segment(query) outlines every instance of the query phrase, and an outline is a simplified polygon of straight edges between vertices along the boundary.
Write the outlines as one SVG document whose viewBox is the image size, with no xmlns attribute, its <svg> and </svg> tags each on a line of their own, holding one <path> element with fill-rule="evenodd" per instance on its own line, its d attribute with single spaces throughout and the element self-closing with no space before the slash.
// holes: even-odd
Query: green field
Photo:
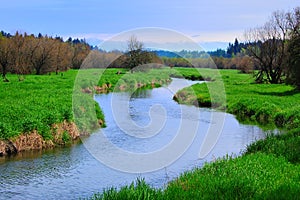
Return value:
<svg viewBox="0 0 300 200">
<path fill-rule="evenodd" d="M 16 75 L 8 75 L 9 83 L 0 82 L 0 95 L 1 100 L 0 104 L 1 108 L 0 113 L 0 138 L 5 139 L 11 138 L 25 132 L 29 132 L 36 129 L 45 139 L 51 139 L 50 126 L 53 124 L 61 122 L 64 120 L 73 120 L 72 107 L 72 97 L 73 83 L 77 73 L 78 72 L 72 70 L 60 75 L 46 75 L 42 76 L 30 75 L 26 76 L 24 81 L 19 82 Z"/>
<path fill-rule="evenodd" d="M 136 184 L 124 187 L 119 190 L 113 189 L 107 190 L 102 194 L 96 194 L 89 199 L 121 200 L 140 199 L 138 200 L 151 199 L 239 199 L 297 199 L 300 189 L 300 173 L 299 175 L 300 166 L 291 164 L 283 158 L 277 158 L 271 155 L 257 153 L 250 155 L 244 156 L 234 159 L 230 158 L 222 159 L 206 165 L 202 168 L 187 172 L 183 174 L 176 180 L 170 182 L 164 190 L 152 188 L 142 180 L 137 180 Z"/>
<path fill-rule="evenodd" d="M 91 199 L 298 199 L 300 195 L 300 132 L 299 113 L 300 109 L 299 105 L 300 93 L 290 86 L 282 84 L 273 85 L 267 84 L 255 84 L 251 75 L 247 74 L 241 74 L 237 71 L 233 70 L 220 70 L 221 76 L 214 70 L 202 69 L 200 70 L 202 77 L 211 77 L 213 81 L 202 84 L 197 84 L 188 88 L 183 89 L 176 94 L 176 100 L 182 103 L 217 108 L 237 115 L 239 119 L 246 123 L 254 122 L 260 125 L 282 128 L 287 133 L 280 135 L 270 135 L 264 140 L 258 141 L 248 146 L 246 151 L 242 156 L 235 158 L 227 157 L 211 163 L 205 164 L 203 168 L 197 169 L 183 174 L 175 180 L 171 181 L 165 189 L 155 189 L 148 185 L 143 180 L 139 180 L 134 184 L 124 187 L 119 190 L 113 188 L 105 191 L 99 194 L 95 194 Z M 224 101 L 222 91 L 223 85 L 226 90 L 226 101 Z M 184 71 L 189 69 L 178 69 Z"/>
<path fill-rule="evenodd" d="M 91 69 L 89 70 L 70 70 L 57 75 L 53 73 L 46 75 L 26 75 L 24 81 L 18 81 L 17 75 L 8 74 L 7 77 L 11 82 L 0 82 L 0 108 L 0 139 L 6 140 L 17 136 L 23 133 L 28 133 L 36 129 L 41 136 L 46 140 L 50 140 L 54 137 L 50 126 L 64 121 L 75 122 L 79 129 L 84 132 L 90 132 L 92 128 L 97 128 L 97 118 L 104 121 L 104 117 L 101 110 L 98 105 L 94 102 L 92 94 L 96 91 L 94 86 L 98 85 L 102 92 L 118 91 L 135 89 L 137 87 L 157 87 L 169 81 L 169 69 L 163 69 L 153 70 L 147 73 L 137 72 L 132 74 L 126 70 L 122 69 Z M 75 103 L 84 104 L 82 108 Z M 75 97 L 77 101 L 72 101 Z"/>
<path fill-rule="evenodd" d="M 6 140 L 36 129 L 42 135 L 45 140 L 52 140 L 51 125 L 66 121 L 75 122 L 81 131 L 91 131 L 91 127 L 96 128 L 99 119 L 105 120 L 101 110 L 93 99 L 93 92 L 103 92 L 131 90 L 140 87 L 157 87 L 169 81 L 169 77 L 187 77 L 191 79 L 212 80 L 204 84 L 197 84 L 176 93 L 176 100 L 182 103 L 204 106 L 211 106 L 237 115 L 239 119 L 273 127 L 279 127 L 286 130 L 286 134 L 270 136 L 249 146 L 243 156 L 236 158 L 229 157 L 206 164 L 203 168 L 184 173 L 179 177 L 168 184 L 165 189 L 154 189 L 141 180 L 120 189 L 109 189 L 100 194 L 96 194 L 92 199 L 207 199 L 215 198 L 222 199 L 248 199 L 252 198 L 259 199 L 295 199 L 300 193 L 300 175 L 299 170 L 300 157 L 299 100 L 300 94 L 290 86 L 282 84 L 275 85 L 265 84 L 254 84 L 252 76 L 248 74 L 241 74 L 237 71 L 231 70 L 223 70 L 219 72 L 215 70 L 205 69 L 199 70 L 183 68 L 170 69 L 165 68 L 152 70 L 148 73 L 137 72 L 132 74 L 125 70 L 113 69 L 105 70 L 71 70 L 57 75 L 53 74 L 40 76 L 30 75 L 26 76 L 24 81 L 19 82 L 17 75 L 8 75 L 9 83 L 0 82 L 1 107 L 0 114 L 0 139 Z M 226 92 L 226 102 L 224 98 L 224 87 Z"/>
<path fill-rule="evenodd" d="M 203 84 L 197 84 L 182 90 L 177 93 L 178 99 L 177 99 L 180 103 L 189 104 L 195 104 L 195 100 L 200 106 L 208 106 L 213 105 L 218 109 L 226 109 L 227 112 L 234 114 L 242 121 L 249 121 L 256 122 L 263 125 L 271 125 L 279 127 L 296 128 L 300 126 L 300 92 L 295 90 L 294 87 L 283 84 L 255 84 L 252 75 L 248 74 L 240 74 L 239 71 L 233 70 L 220 70 L 221 76 L 214 81 Z M 220 95 L 218 86 L 223 82 L 226 93 L 226 103 Z M 207 88 L 213 88 L 210 90 Z"/>
</svg>

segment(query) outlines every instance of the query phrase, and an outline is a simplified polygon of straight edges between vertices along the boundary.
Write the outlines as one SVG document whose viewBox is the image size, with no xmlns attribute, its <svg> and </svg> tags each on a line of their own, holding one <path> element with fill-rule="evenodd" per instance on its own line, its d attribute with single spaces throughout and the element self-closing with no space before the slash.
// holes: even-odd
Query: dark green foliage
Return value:
<svg viewBox="0 0 300 200">
<path fill-rule="evenodd" d="M 274 154 L 274 155 L 283 157 L 292 163 L 299 164 L 300 162 L 300 155 L 299 157 L 300 149 L 300 129 L 298 128 L 285 134 L 279 135 L 271 135 L 266 138 L 267 139 L 257 141 L 249 146 L 248 146 L 246 154 L 249 154 L 259 152 L 263 152 L 269 154 Z"/>
</svg>

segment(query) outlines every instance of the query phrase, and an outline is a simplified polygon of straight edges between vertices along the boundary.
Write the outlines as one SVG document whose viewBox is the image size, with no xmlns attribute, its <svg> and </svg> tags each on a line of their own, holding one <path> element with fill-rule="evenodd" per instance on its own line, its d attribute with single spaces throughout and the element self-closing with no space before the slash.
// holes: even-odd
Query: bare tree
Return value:
<svg viewBox="0 0 300 200">
<path fill-rule="evenodd" d="M 286 48 L 287 34 L 289 29 L 288 22 L 286 17 L 286 13 L 278 11 L 274 12 L 271 18 L 264 26 L 252 29 L 246 32 L 245 36 L 249 43 L 251 43 L 248 48 L 250 55 L 258 65 L 260 69 L 256 76 L 256 82 L 262 82 L 264 77 L 266 77 L 267 81 L 271 83 L 278 83 L 282 82 L 282 78 L 285 65 L 285 60 L 287 53 Z"/>
<path fill-rule="evenodd" d="M 53 48 L 54 50 L 52 54 L 52 64 L 55 69 L 56 74 L 58 74 L 59 71 L 64 71 L 68 69 L 71 65 L 71 50 L 70 46 L 66 43 L 59 39 L 55 39 L 55 43 Z"/>
<path fill-rule="evenodd" d="M 289 36 L 290 34 L 290 40 L 288 43 L 288 53 L 287 78 L 287 82 L 294 85 L 299 89 L 300 89 L 300 7 L 294 8 L 294 12 L 291 12 L 287 13 L 287 17 L 291 32 L 290 30 Z"/>
<path fill-rule="evenodd" d="M 131 36 L 128 42 L 128 47 L 127 58 L 125 62 L 126 66 L 133 72 L 133 69 L 138 66 L 144 64 L 151 62 L 152 58 L 152 54 L 148 52 L 143 50 L 144 45 L 142 42 L 138 41 L 137 37 L 133 35 L 134 36 Z"/>
<path fill-rule="evenodd" d="M 78 69 L 80 68 L 84 60 L 90 52 L 90 46 L 85 43 L 81 42 L 80 43 L 72 44 L 71 43 L 72 51 L 72 59 L 71 57 L 72 66 L 73 68 Z"/>
<path fill-rule="evenodd" d="M 300 35 L 300 7 L 296 7 L 292 12 L 288 12 L 286 15 L 287 20 L 289 28 L 291 31 L 289 32 L 293 35 Z"/>
<path fill-rule="evenodd" d="M 2 68 L 2 77 L 4 82 L 9 82 L 9 81 L 6 76 L 11 59 L 11 42 L 8 38 L 0 36 L 0 65 Z"/>
<path fill-rule="evenodd" d="M 45 36 L 43 37 L 35 38 L 35 39 L 31 41 L 29 45 L 33 46 L 32 47 L 31 49 L 32 49 L 30 57 L 30 63 L 35 71 L 36 74 L 39 75 L 43 73 L 43 72 L 52 71 L 54 70 L 52 70 L 46 69 L 53 66 L 51 66 L 52 53 L 54 49 L 54 45 L 55 43 L 54 39 Z"/>
<path fill-rule="evenodd" d="M 12 57 L 14 58 L 14 62 L 10 63 L 12 64 L 12 71 L 18 75 L 19 82 L 20 80 L 21 82 L 24 78 L 24 74 L 26 74 L 28 70 L 28 59 L 26 51 L 25 44 L 25 38 L 26 34 L 23 35 L 17 32 L 16 33 L 11 39 L 12 43 Z"/>
</svg>

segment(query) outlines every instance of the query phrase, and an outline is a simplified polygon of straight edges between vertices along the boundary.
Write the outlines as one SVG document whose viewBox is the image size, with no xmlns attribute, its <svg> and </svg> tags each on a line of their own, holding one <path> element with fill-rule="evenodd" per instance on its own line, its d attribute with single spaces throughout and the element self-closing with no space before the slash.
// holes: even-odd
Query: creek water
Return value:
<svg viewBox="0 0 300 200">
<path fill-rule="evenodd" d="M 197 82 L 174 78 L 170 85 L 149 90 L 138 90 L 132 94 L 124 92 L 96 95 L 95 99 L 100 105 L 105 115 L 107 127 L 97 131 L 77 144 L 70 147 L 44 151 L 20 153 L 16 156 L 0 158 L 0 199 L 75 199 L 89 197 L 96 193 L 112 187 L 119 187 L 130 184 L 138 178 L 144 178 L 147 183 L 154 187 L 162 188 L 170 181 L 186 171 L 201 166 L 205 163 L 227 155 L 238 155 L 245 149 L 247 145 L 258 139 L 264 138 L 267 133 L 256 126 L 240 124 L 233 115 L 220 112 L 209 109 L 177 104 L 172 98 L 177 90 Z M 99 156 L 95 150 L 101 148 L 101 152 L 109 152 L 106 156 L 119 163 L 126 165 L 124 157 L 109 153 L 110 146 L 106 147 L 106 143 L 98 143 L 102 135 L 115 146 L 125 151 L 144 155 L 164 149 L 170 143 L 175 141 L 183 120 L 197 122 L 197 126 L 194 137 L 187 136 L 188 140 L 192 139 L 186 148 L 182 148 L 181 153 L 177 154 L 167 153 L 168 157 L 174 157 L 167 164 L 163 162 L 159 165 L 154 165 L 151 169 L 151 159 L 147 161 L 145 171 L 139 171 L 128 173 L 129 169 L 121 171 L 117 167 L 113 167 L 115 163 L 109 163 L 110 168 Z M 210 126 L 221 119 L 213 116 L 224 116 L 224 121 L 220 134 L 212 148 L 204 158 L 199 159 L 199 152 L 204 141 Z M 166 156 L 162 152 L 160 161 L 167 160 Z M 122 112 L 127 109 L 127 115 Z M 160 126 L 150 126 L 154 123 Z M 183 129 L 184 132 L 191 129 Z"/>
</svg>

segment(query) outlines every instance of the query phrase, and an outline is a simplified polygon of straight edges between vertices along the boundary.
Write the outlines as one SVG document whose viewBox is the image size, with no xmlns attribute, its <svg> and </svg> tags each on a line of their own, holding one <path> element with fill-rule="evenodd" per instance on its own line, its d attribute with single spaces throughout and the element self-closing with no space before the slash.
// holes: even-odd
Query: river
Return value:
<svg viewBox="0 0 300 200">
<path fill-rule="evenodd" d="M 124 92 L 96 95 L 95 99 L 104 111 L 107 127 L 97 131 L 77 144 L 70 147 L 47 150 L 40 152 L 25 152 L 13 157 L 0 158 L 0 199 L 75 199 L 88 197 L 107 188 L 127 185 L 139 178 L 144 178 L 151 186 L 163 188 L 169 181 L 177 177 L 182 173 L 195 167 L 200 167 L 206 162 L 212 161 L 226 155 L 238 155 L 245 149 L 247 145 L 258 139 L 264 138 L 266 133 L 257 126 L 240 124 L 233 115 L 220 112 L 205 108 L 197 108 L 193 106 L 180 105 L 171 99 L 175 92 L 181 88 L 197 82 L 188 81 L 181 79 L 173 79 L 172 83 L 167 86 L 150 90 L 139 90 L 132 94 Z M 175 155 L 168 153 L 168 159 L 162 152 L 159 166 L 147 160 L 144 171 L 135 169 L 139 164 L 122 169 L 122 163 L 126 164 L 122 155 L 106 155 L 116 162 L 107 163 L 105 159 L 99 158 L 95 151 L 97 142 L 103 136 L 115 146 L 128 153 L 147 155 L 165 149 L 171 141 L 175 141 L 183 120 L 192 121 L 198 124 L 194 137 L 188 136 L 187 148 L 182 148 L 182 151 Z M 212 116 L 225 116 L 221 133 L 213 148 L 205 158 L 199 159 L 199 152 L 209 128 L 213 124 L 219 119 Z M 111 147 L 106 147 L 106 143 L 101 144 L 101 149 L 110 149 Z M 126 116 L 121 112 L 124 108 L 128 111 Z M 154 123 L 162 126 L 150 126 Z M 119 168 L 113 164 L 120 163 Z M 124 134 L 130 132 L 130 135 Z"/>
</svg>

